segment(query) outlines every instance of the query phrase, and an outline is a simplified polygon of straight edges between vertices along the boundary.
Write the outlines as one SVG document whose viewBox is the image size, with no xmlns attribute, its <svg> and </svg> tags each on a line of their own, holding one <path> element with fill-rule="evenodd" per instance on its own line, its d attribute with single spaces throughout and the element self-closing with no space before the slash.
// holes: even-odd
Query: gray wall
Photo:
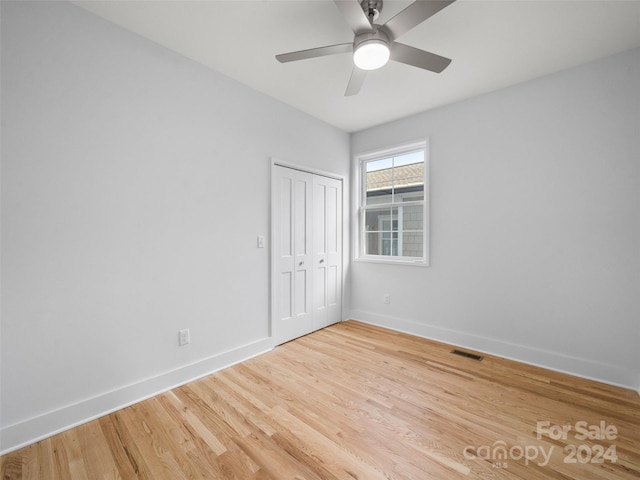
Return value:
<svg viewBox="0 0 640 480">
<path fill-rule="evenodd" d="M 269 348 L 269 248 L 256 249 L 257 234 L 269 237 L 270 157 L 349 176 L 349 135 L 64 2 L 2 2 L 2 450 L 148 395 Z M 191 345 L 178 347 L 178 329 L 191 328 Z"/>
<path fill-rule="evenodd" d="M 431 267 L 394 266 L 355 262 L 351 266 L 352 316 L 363 320 L 640 390 L 640 50 L 635 50 L 517 86 L 354 134 L 352 138 L 352 154 L 431 137 Z M 384 293 L 391 294 L 391 304 L 383 305 Z"/>
</svg>

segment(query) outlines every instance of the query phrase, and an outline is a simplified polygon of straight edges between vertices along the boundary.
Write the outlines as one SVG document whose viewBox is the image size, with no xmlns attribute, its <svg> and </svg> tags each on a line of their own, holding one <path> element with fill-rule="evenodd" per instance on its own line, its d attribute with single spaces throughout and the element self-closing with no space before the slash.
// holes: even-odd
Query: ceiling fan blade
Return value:
<svg viewBox="0 0 640 480">
<path fill-rule="evenodd" d="M 385 23 L 384 26 L 391 34 L 393 41 L 438 12 L 454 2 L 456 0 L 417 0 Z"/>
<path fill-rule="evenodd" d="M 397 42 L 393 42 L 391 48 L 390 59 L 398 62 L 403 63 L 427 70 L 437 73 L 441 72 L 451 63 L 451 59 L 444 57 L 422 50 L 403 44 Z"/>
<path fill-rule="evenodd" d="M 276 55 L 276 59 L 280 62 L 283 63 L 306 59 L 330 55 L 346 53 L 351 53 L 353 50 L 353 43 L 346 43 L 344 44 L 339 44 L 321 47 L 298 51 Z"/>
<path fill-rule="evenodd" d="M 364 12 L 358 0 L 334 0 L 345 19 L 345 20 L 352 30 L 356 35 L 367 32 L 373 32 L 372 26 L 367 16 Z"/>
<path fill-rule="evenodd" d="M 345 96 L 352 96 L 358 94 L 363 84 L 366 77 L 366 71 L 354 66 L 348 85 L 345 92 Z"/>
</svg>

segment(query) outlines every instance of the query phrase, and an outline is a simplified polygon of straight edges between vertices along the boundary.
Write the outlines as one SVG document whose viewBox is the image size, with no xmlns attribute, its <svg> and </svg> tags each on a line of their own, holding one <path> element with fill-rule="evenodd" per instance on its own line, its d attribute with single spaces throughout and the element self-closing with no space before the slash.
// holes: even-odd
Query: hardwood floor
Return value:
<svg viewBox="0 0 640 480">
<path fill-rule="evenodd" d="M 2 457 L 2 479 L 257 479 L 413 479 L 640 479 L 640 396 L 634 392 L 489 356 L 479 361 L 450 354 L 452 347 L 349 320 L 281 346 L 268 353 Z"/>
</svg>

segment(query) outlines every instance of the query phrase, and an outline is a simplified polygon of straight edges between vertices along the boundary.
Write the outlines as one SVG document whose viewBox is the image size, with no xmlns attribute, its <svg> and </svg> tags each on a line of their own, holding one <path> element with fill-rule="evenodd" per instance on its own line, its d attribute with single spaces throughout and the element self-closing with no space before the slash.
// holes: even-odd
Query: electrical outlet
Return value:
<svg viewBox="0 0 640 480">
<path fill-rule="evenodd" d="M 184 329 L 179 331 L 179 345 L 184 346 L 182 345 L 186 345 L 190 343 L 190 330 L 188 329 Z"/>
<path fill-rule="evenodd" d="M 383 296 L 383 300 L 385 304 L 390 304 L 390 294 L 384 294 Z"/>
</svg>

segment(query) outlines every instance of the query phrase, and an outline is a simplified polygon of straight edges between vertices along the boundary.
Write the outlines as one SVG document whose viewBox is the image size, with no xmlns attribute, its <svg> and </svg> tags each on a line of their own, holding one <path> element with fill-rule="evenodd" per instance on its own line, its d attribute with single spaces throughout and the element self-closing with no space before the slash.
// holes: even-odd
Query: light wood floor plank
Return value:
<svg viewBox="0 0 640 480">
<path fill-rule="evenodd" d="M 280 346 L 268 353 L 12 453 L 0 458 L 1 480 L 123 479 L 176 480 L 190 479 L 305 480 L 442 479 L 623 480 L 640 478 L 640 396 L 635 392 L 487 355 L 480 362 L 450 354 L 453 347 L 349 320 Z M 605 423 L 618 429 L 614 439 L 575 438 L 579 421 L 589 428 Z M 548 428 L 572 427 L 565 438 L 552 438 L 547 429 L 538 436 L 538 422 L 548 422 Z M 593 463 L 594 453 L 615 447 L 614 454 Z M 528 459 L 524 451 L 538 455 Z"/>
<path fill-rule="evenodd" d="M 100 480 L 119 480 L 123 477 L 121 477 L 116 464 L 112 456 L 101 428 L 99 422 L 90 422 L 69 431 L 75 432 L 80 446 L 80 455 L 83 461 L 87 478 L 92 478 Z"/>
</svg>

